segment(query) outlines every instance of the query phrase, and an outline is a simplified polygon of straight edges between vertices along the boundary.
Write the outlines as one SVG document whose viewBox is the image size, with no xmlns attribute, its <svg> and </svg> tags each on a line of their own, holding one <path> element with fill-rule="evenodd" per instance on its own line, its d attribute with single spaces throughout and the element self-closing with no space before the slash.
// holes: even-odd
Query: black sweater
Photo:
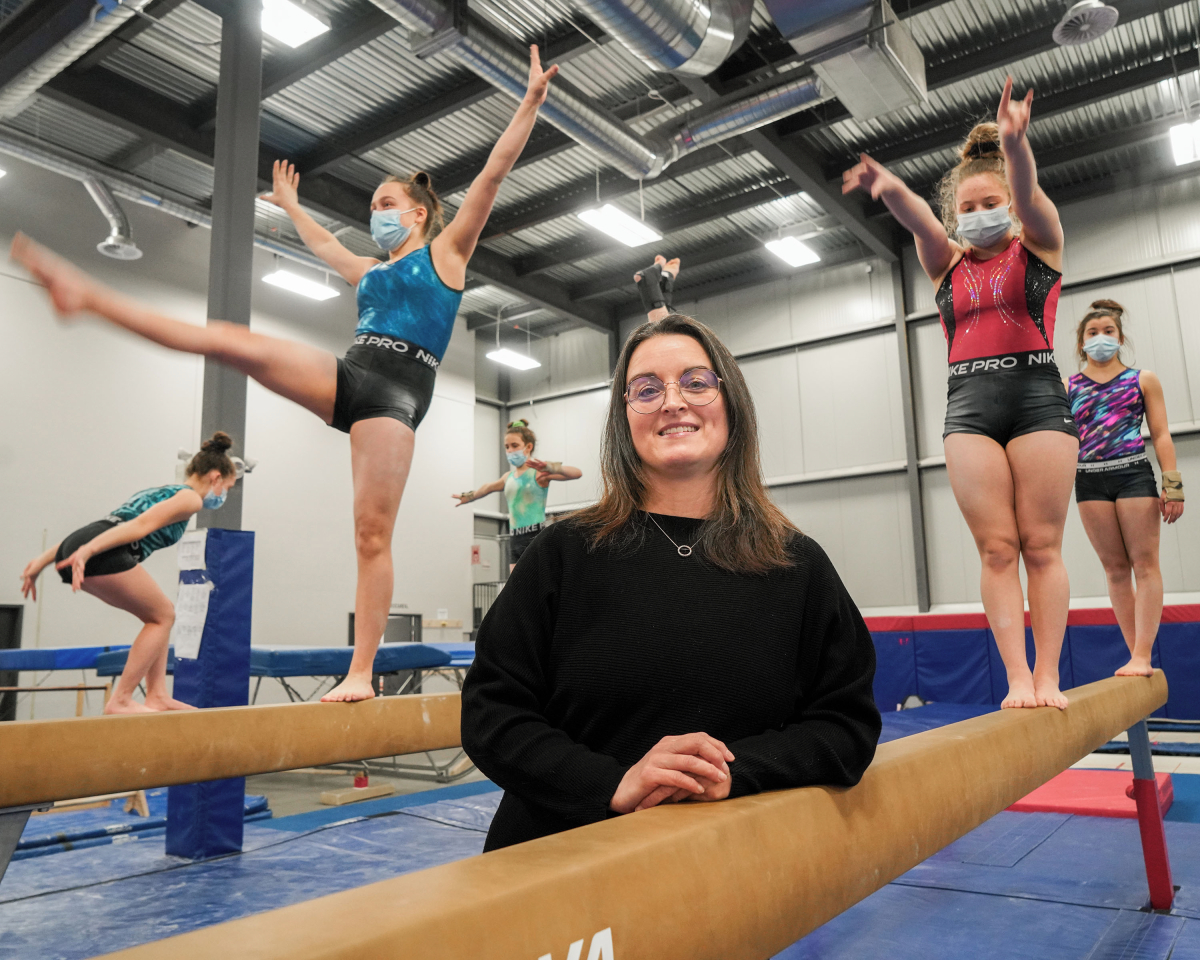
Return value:
<svg viewBox="0 0 1200 960">
<path fill-rule="evenodd" d="M 724 741 L 734 755 L 730 796 L 815 784 L 854 785 L 871 761 L 882 724 L 871 691 L 876 658 L 869 631 L 827 556 L 813 540 L 797 534 L 789 546 L 796 565 L 765 575 L 733 574 L 703 560 L 698 552 L 686 558 L 641 515 L 639 545 L 628 549 L 590 548 L 570 519 L 545 529 L 526 551 L 479 628 L 475 659 L 462 689 L 462 745 L 478 767 L 506 791 L 490 829 L 485 850 L 498 848 L 614 816 L 607 807 L 624 773 L 664 736 L 703 732 Z M 654 515 L 677 543 L 692 543 L 701 521 Z"/>
</svg>

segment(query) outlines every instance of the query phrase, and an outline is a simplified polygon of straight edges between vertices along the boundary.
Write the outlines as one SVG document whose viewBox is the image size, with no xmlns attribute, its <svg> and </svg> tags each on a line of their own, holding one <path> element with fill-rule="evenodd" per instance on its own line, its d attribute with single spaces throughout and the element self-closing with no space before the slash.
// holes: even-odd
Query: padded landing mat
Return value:
<svg viewBox="0 0 1200 960">
<path fill-rule="evenodd" d="M 1002 836 L 1016 819 L 1052 817 L 1057 815 L 1004 812 L 895 880 L 893 884 L 1135 911 L 1146 905 L 1148 896 L 1137 821 L 1121 819 L 1071 816 L 1011 867 L 983 866 L 965 861 L 964 850 L 969 852 L 989 837 Z M 1180 887 L 1173 913 L 1200 920 L 1200 825 L 1170 822 L 1165 825 L 1175 885 Z"/>
<path fill-rule="evenodd" d="M 1132 777 L 1129 771 L 1081 769 L 1067 769 L 1008 808 L 1015 812 L 1054 812 L 1099 817 L 1137 819 L 1136 801 L 1125 793 L 1132 785 Z M 1169 773 L 1158 773 L 1155 777 L 1161 809 L 1166 813 L 1172 806 L 1174 797 L 1172 778 Z"/>
<path fill-rule="evenodd" d="M 247 850 L 239 854 L 194 864 L 164 855 L 161 840 L 69 853 L 12 864 L 0 889 L 0 960 L 77 960 L 360 886 L 478 854 L 501 793 L 495 790 L 475 796 L 432 802 L 300 833 L 247 826 Z"/>
<path fill-rule="evenodd" d="M 989 713 L 999 709 L 995 706 L 975 704 L 931 703 L 914 709 L 886 712 L 882 714 L 883 727 L 879 743 L 883 743 Z"/>
</svg>

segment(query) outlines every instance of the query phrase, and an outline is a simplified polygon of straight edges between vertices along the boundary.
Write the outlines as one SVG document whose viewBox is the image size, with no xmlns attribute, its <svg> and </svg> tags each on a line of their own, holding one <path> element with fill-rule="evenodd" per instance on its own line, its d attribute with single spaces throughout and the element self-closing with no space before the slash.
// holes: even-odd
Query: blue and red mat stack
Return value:
<svg viewBox="0 0 1200 960">
<path fill-rule="evenodd" d="M 1147 890 L 1136 821 L 1044 813 L 1002 813 L 779 955 L 787 960 L 977 958 L 985 960 L 1110 960 L 1200 960 L 1200 775 L 1175 775 L 1176 802 L 1167 816 L 1167 832 L 1178 891 L 1171 916 L 1143 913 Z M 167 857 L 157 838 L 80 850 L 13 863 L 0 887 L 0 960 L 34 957 L 76 960 L 325 895 L 478 854 L 500 796 L 493 784 L 482 782 L 247 824 L 245 852 L 195 864 Z M 988 712 L 989 706 L 937 704 L 885 716 L 884 741 Z"/>
</svg>

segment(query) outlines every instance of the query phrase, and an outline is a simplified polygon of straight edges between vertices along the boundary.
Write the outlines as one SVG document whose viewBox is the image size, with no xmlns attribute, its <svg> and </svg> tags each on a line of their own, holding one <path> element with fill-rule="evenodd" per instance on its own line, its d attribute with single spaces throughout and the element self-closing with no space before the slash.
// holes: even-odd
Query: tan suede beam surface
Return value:
<svg viewBox="0 0 1200 960">
<path fill-rule="evenodd" d="M 450 864 L 111 954 L 129 960 L 236 957 L 240 960 L 354 960 L 392 958 L 422 960 L 567 960 L 572 943 L 584 941 L 572 955 L 580 960 L 761 960 L 776 953 L 982 823 L 1165 703 L 1168 689 L 1162 672 L 1151 678 L 1114 677 L 1070 691 L 1068 711 L 1049 708 L 1001 711 L 885 744 L 857 788 L 809 787 L 715 803 L 662 806 Z"/>
<path fill-rule="evenodd" d="M 296 703 L 129 715 L 12 722 L 0 725 L 0 807 L 58 800 L 247 775 L 457 746 L 460 742 L 460 694 L 381 697 L 358 703 Z"/>
</svg>

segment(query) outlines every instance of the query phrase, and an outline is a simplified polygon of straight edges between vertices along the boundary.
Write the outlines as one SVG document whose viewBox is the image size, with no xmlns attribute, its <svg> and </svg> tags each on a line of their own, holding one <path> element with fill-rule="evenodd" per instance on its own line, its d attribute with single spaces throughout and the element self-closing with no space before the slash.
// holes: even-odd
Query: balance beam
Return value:
<svg viewBox="0 0 1200 960">
<path fill-rule="evenodd" d="M 0 725 L 0 809 L 96 795 L 220 779 L 460 746 L 460 693 L 383 697 L 356 703 L 300 703 L 36 721 L 17 721 Z"/>
<path fill-rule="evenodd" d="M 197 960 L 236 955 L 241 960 L 322 960 L 405 957 L 431 960 L 765 960 L 973 829 L 1166 702 L 1167 680 L 1158 670 L 1152 678 L 1114 677 L 1069 691 L 1070 708 L 1005 710 L 884 744 L 859 785 L 850 789 L 812 787 L 757 795 L 719 803 L 662 806 L 486 854 L 108 955 L 125 960 Z"/>
</svg>

